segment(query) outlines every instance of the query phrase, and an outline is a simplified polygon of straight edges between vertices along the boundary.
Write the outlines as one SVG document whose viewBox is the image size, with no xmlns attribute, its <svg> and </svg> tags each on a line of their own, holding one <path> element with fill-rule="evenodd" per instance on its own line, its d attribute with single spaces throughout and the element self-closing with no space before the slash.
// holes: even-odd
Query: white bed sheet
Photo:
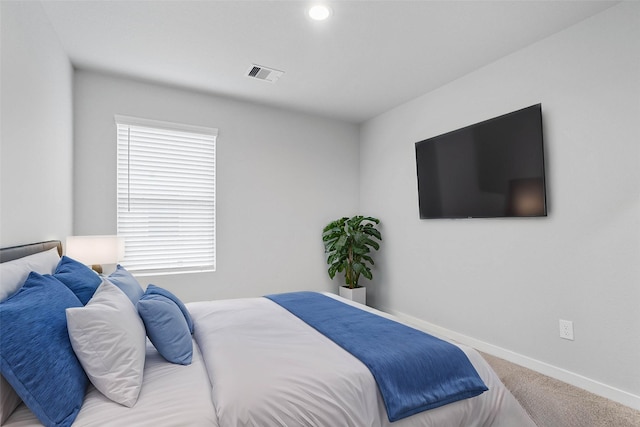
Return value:
<svg viewBox="0 0 640 427">
<path fill-rule="evenodd" d="M 391 423 L 388 420 L 383 402 L 374 379 L 366 366 L 327 338 L 275 303 L 265 298 L 242 299 L 189 303 L 188 307 L 194 320 L 195 327 L 194 334 L 202 350 L 212 388 L 212 395 L 220 427 L 262 426 L 393 427 L 435 426 L 440 427 L 526 427 L 535 425 L 485 361 L 475 350 L 457 344 L 468 356 L 489 390 L 477 397 L 457 402 Z M 383 314 L 376 310 L 353 303 L 351 304 L 378 314 Z M 341 298 L 331 294 L 326 294 L 337 299 Z"/>
<path fill-rule="evenodd" d="M 202 356 L 199 348 L 195 341 L 192 364 L 187 366 L 172 364 L 163 359 L 147 340 L 146 358 L 142 388 L 137 402 L 132 409 L 109 400 L 90 384 L 80 412 L 73 425 L 75 427 L 120 427 L 124 426 L 147 427 L 218 426 L 217 420 L 211 399 L 211 389 Z M 42 426 L 33 413 L 22 403 L 3 425 L 11 427 L 25 427 Z"/>
</svg>

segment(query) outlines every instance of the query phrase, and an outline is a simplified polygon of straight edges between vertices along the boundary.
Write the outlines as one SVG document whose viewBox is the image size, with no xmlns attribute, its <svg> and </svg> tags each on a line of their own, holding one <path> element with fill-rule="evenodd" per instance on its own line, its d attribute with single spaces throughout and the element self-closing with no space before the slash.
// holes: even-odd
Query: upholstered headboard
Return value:
<svg viewBox="0 0 640 427">
<path fill-rule="evenodd" d="M 62 241 L 54 240 L 47 241 L 9 247 L 0 249 L 0 262 L 5 262 L 48 250 L 52 248 L 57 247 L 59 255 L 62 256 Z"/>
</svg>

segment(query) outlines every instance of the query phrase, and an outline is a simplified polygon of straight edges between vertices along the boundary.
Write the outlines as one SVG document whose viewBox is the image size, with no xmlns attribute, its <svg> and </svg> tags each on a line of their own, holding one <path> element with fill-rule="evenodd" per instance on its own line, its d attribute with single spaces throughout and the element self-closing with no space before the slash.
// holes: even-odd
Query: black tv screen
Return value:
<svg viewBox="0 0 640 427">
<path fill-rule="evenodd" d="M 443 218 L 535 217 L 547 216 L 541 103 L 466 127 L 415 143 L 416 155 L 420 219 Z"/>
</svg>

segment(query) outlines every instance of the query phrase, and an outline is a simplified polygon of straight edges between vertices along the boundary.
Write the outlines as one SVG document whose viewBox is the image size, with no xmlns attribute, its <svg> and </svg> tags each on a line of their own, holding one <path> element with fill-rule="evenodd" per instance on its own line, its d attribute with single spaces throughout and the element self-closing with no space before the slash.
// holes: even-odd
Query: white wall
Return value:
<svg viewBox="0 0 640 427">
<path fill-rule="evenodd" d="M 116 234 L 116 141 L 115 114 L 218 128 L 217 155 L 217 271 L 213 273 L 188 274 L 139 278 L 143 285 L 150 282 L 169 289 L 186 301 L 251 296 L 295 290 L 335 290 L 338 285 L 327 277 L 321 236 L 322 228 L 332 219 L 356 213 L 358 202 L 358 127 L 351 124 L 203 94 L 84 71 L 75 73 L 74 234 Z"/>
<path fill-rule="evenodd" d="M 39 2 L 24 2 L 2 1 L 0 5 L 1 27 L 1 95 L 0 118 L 1 122 L 0 181 L 0 246 L 8 246 L 51 239 L 63 239 L 72 230 L 72 68 Z"/>
<path fill-rule="evenodd" d="M 386 113 L 365 123 L 361 129 L 360 210 L 382 219 L 384 240 L 370 295 L 372 304 L 394 312 L 405 314 L 485 344 L 488 349 L 538 368 L 547 366 L 551 372 L 568 374 L 568 379 L 636 407 L 640 404 L 640 125 L 640 3 L 624 3 Z M 543 109 L 549 213 L 548 218 L 522 219 L 419 220 L 414 142 L 540 102 Z M 558 319 L 574 321 L 575 342 L 559 339 Z"/>
</svg>

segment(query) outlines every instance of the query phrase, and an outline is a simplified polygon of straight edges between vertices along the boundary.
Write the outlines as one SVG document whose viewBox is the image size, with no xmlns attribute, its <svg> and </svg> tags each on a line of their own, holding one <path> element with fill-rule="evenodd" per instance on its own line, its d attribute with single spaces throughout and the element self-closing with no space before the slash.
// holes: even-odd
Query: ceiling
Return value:
<svg viewBox="0 0 640 427">
<path fill-rule="evenodd" d="M 378 115 L 589 17 L 615 4 L 611 1 L 401 1 L 327 1 L 333 13 L 327 21 L 317 22 L 307 18 L 306 10 L 318 1 L 231 0 L 188 1 L 42 0 L 43 7 L 75 68 L 103 71 L 224 96 L 322 115 L 358 123 Z M 271 83 L 245 77 L 252 63 L 285 71 L 277 82 Z"/>
</svg>

